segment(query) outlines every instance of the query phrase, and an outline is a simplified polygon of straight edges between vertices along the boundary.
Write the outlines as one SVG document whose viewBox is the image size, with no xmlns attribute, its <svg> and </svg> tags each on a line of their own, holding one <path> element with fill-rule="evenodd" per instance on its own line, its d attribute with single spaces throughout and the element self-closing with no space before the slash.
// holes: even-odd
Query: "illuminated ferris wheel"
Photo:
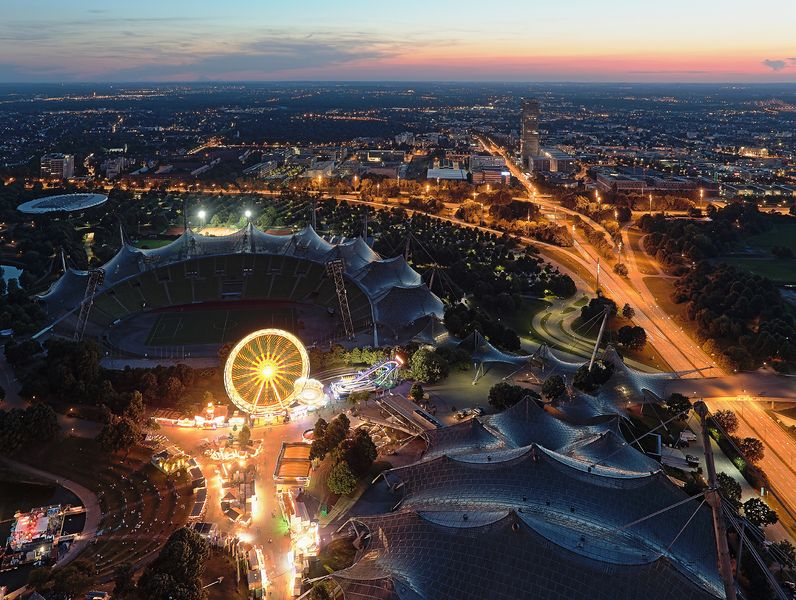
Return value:
<svg viewBox="0 0 796 600">
<path fill-rule="evenodd" d="M 307 377 L 309 370 L 309 358 L 305 348 L 298 338 L 288 332 L 277 329 L 264 329 L 253 332 L 238 342 L 231 352 L 225 364 L 224 382 L 227 393 L 235 405 L 244 412 L 255 415 L 262 415 L 288 408 L 296 395 L 296 380 Z"/>
</svg>

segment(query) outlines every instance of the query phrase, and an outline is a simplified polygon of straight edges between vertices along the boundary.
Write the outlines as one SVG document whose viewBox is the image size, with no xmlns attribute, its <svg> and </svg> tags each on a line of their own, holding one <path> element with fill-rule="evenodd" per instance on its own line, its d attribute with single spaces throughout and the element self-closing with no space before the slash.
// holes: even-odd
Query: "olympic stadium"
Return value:
<svg viewBox="0 0 796 600">
<path fill-rule="evenodd" d="M 67 194 L 57 195 L 40 198 L 26 202 L 18 206 L 17 210 L 25 214 L 36 215 L 47 214 L 61 212 L 77 212 L 98 206 L 106 202 L 108 198 L 106 195 L 93 193 L 76 193 L 74 194 Z"/>
<path fill-rule="evenodd" d="M 425 433 L 426 451 L 419 462 L 385 471 L 359 504 L 368 509 L 349 519 L 335 534 L 352 538 L 357 551 L 354 565 L 325 577 L 346 600 L 380 599 L 385 600 L 513 600 L 547 598 L 551 600 L 637 598 L 652 600 L 705 600 L 725 597 L 716 566 L 717 553 L 710 509 L 698 499 L 692 499 L 668 478 L 658 463 L 626 443 L 620 433 L 618 415 L 578 425 L 561 420 L 528 398 L 504 412 Z"/>
<path fill-rule="evenodd" d="M 46 333 L 70 337 L 99 339 L 108 347 L 131 356 L 166 357 L 215 357 L 221 344 L 233 343 L 256 329 L 275 327 L 292 332 L 308 345 L 349 339 L 360 345 L 392 344 L 410 340 L 443 316 L 443 305 L 401 256 L 385 259 L 372 250 L 363 239 L 324 239 L 310 226 L 289 235 L 273 235 L 249 225 L 227 236 L 205 236 L 188 229 L 175 241 L 156 249 L 138 249 L 125 241 L 117 254 L 97 270 L 77 270 L 63 263 L 64 274 L 38 299 L 51 321 Z"/>
</svg>

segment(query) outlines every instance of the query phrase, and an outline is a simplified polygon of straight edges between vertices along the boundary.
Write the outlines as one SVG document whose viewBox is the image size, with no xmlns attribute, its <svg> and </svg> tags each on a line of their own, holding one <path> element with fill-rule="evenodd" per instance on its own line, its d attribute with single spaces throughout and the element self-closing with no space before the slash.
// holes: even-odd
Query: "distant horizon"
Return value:
<svg viewBox="0 0 796 600">
<path fill-rule="evenodd" d="M 493 8 L 472 0 L 463 0 L 455 5 L 409 0 L 396 4 L 374 4 L 368 0 L 348 0 L 344 3 L 305 2 L 278 4 L 270 0 L 227 0 L 223 5 L 211 0 L 139 0 L 134 3 L 110 3 L 105 0 L 82 0 L 78 5 L 51 0 L 4 0 L 0 37 L 0 82 L 30 83 L 89 82 L 127 83 L 141 82 L 426 81 L 477 82 L 778 83 L 796 82 L 796 47 L 791 26 L 796 20 L 796 4 L 789 0 L 772 0 L 757 8 L 741 0 L 670 0 L 664 4 L 620 0 L 598 3 L 588 0 L 573 0 L 560 4 L 507 0 Z"/>
<path fill-rule="evenodd" d="M 796 81 L 709 81 L 705 82 L 687 81 L 617 81 L 533 80 L 478 80 L 390 79 L 343 79 L 337 80 L 303 79 L 237 80 L 205 80 L 158 80 L 148 81 L 144 80 L 118 81 L 112 80 L 60 81 L 0 81 L 0 87 L 21 86 L 115 86 L 120 85 L 139 86 L 237 85 L 286 84 L 318 85 L 411 84 L 438 84 L 508 85 L 593 86 L 677 86 L 704 87 L 736 85 L 740 86 L 763 87 L 783 86 L 796 87 Z"/>
</svg>

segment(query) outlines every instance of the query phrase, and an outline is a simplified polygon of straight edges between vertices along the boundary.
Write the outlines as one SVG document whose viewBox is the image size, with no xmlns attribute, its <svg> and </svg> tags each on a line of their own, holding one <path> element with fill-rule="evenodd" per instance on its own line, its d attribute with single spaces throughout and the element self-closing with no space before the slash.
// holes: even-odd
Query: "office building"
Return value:
<svg viewBox="0 0 796 600">
<path fill-rule="evenodd" d="M 532 168 L 533 157 L 538 156 L 540 151 L 539 128 L 540 107 L 537 100 L 523 99 L 521 105 L 522 109 L 521 126 L 521 148 L 520 146 L 523 167 L 527 169 Z"/>
<path fill-rule="evenodd" d="M 40 160 L 41 177 L 48 179 L 71 179 L 74 175 L 74 155 L 55 153 L 43 155 Z"/>
</svg>

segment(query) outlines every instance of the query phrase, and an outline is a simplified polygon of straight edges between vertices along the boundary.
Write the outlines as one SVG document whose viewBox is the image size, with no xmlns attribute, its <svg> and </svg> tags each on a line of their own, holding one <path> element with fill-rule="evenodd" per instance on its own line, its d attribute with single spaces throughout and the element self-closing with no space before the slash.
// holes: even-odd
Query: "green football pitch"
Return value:
<svg viewBox="0 0 796 600">
<path fill-rule="evenodd" d="M 273 327 L 295 331 L 296 320 L 294 309 L 287 307 L 277 308 L 251 308 L 231 310 L 227 309 L 207 310 L 193 310 L 182 312 L 166 312 L 159 315 L 149 332 L 146 344 L 150 346 L 181 346 L 235 342 L 251 332 L 262 328 Z"/>
</svg>

